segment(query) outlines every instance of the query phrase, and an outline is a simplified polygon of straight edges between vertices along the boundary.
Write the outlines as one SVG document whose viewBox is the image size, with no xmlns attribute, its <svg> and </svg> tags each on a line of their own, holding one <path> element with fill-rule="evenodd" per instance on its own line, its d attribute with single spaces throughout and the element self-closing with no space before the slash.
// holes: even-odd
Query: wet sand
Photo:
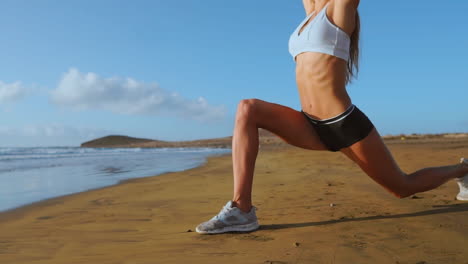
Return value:
<svg viewBox="0 0 468 264">
<path fill-rule="evenodd" d="M 255 232 L 243 234 L 201 235 L 194 232 L 195 226 L 216 214 L 232 196 L 232 168 L 230 155 L 210 158 L 204 166 L 182 172 L 131 180 L 118 185 L 43 201 L 0 214 L 0 263 L 276 263 L 411 263 L 468 263 L 468 203 L 454 200 L 459 188 L 452 181 L 434 190 L 404 199 L 395 198 L 365 175 L 360 169 L 340 153 L 316 152 L 285 146 L 261 147 L 255 173 L 253 198 L 262 229 Z M 403 170 L 410 172 L 423 167 L 453 164 L 462 156 L 468 156 L 468 139 L 454 139 L 390 141 L 389 147 Z"/>
</svg>

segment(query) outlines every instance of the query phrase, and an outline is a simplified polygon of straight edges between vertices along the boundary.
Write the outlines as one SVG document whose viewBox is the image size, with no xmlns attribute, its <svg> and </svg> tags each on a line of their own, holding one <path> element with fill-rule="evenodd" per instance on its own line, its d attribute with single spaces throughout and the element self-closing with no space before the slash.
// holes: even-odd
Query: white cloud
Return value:
<svg viewBox="0 0 468 264">
<path fill-rule="evenodd" d="M 75 136 L 81 134 L 79 130 L 75 128 L 65 126 L 57 124 L 44 124 L 42 125 L 27 125 L 17 130 L 20 135 L 31 136 L 57 137 L 68 135 Z"/>
<path fill-rule="evenodd" d="M 137 81 L 131 78 L 121 78 L 117 77 L 103 78 L 94 73 L 82 73 L 73 68 L 66 73 L 62 77 L 57 88 L 51 92 L 51 99 L 54 103 L 77 110 L 97 109 L 109 111 L 121 114 L 169 115 L 175 115 L 184 118 L 205 121 L 219 120 L 224 117 L 226 111 L 223 106 L 213 106 L 209 104 L 206 99 L 200 97 L 196 100 L 191 100 L 183 97 L 177 93 L 167 91 L 163 89 L 156 83 L 145 83 Z"/>
<path fill-rule="evenodd" d="M 0 81 L 0 103 L 6 103 L 15 101 L 20 99 L 24 97 L 27 93 L 27 88 L 26 88 L 19 82 L 10 83 L 10 84 Z"/>
</svg>

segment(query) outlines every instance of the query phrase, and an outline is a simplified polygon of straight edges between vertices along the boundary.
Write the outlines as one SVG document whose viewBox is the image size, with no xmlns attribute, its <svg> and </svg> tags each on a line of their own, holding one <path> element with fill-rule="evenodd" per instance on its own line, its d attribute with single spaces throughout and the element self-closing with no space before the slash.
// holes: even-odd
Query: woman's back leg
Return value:
<svg viewBox="0 0 468 264">
<path fill-rule="evenodd" d="M 416 193 L 431 190 L 441 185 L 450 179 L 462 177 L 468 172 L 468 166 L 461 164 L 449 166 L 425 168 L 409 174 L 404 173 L 397 164 L 375 128 L 374 128 L 367 137 L 349 147 L 341 149 L 343 153 L 360 166 L 362 170 L 374 180 L 396 196 L 400 198 L 404 198 Z"/>
</svg>

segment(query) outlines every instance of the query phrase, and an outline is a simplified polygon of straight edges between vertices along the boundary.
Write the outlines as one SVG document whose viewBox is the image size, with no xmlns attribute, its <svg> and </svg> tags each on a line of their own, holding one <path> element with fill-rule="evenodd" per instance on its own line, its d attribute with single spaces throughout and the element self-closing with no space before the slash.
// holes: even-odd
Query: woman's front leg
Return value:
<svg viewBox="0 0 468 264">
<path fill-rule="evenodd" d="M 233 201 L 235 206 L 246 212 L 250 211 L 252 204 L 251 196 L 255 163 L 258 152 L 259 142 L 258 128 L 263 128 L 275 134 L 284 140 L 285 142 L 298 147 L 314 150 L 326 150 L 326 148 L 321 142 L 317 135 L 302 113 L 291 108 L 284 106 L 256 99 L 249 99 L 240 101 L 237 111 L 232 142 L 232 151 L 234 182 L 234 186 Z"/>
</svg>

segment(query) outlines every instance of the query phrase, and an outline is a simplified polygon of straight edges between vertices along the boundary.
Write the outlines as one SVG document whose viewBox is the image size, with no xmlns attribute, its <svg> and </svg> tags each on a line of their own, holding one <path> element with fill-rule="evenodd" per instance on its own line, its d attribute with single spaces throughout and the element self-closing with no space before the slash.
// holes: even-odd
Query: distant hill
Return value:
<svg viewBox="0 0 468 264">
<path fill-rule="evenodd" d="M 151 142 L 155 140 L 138 138 L 118 135 L 110 135 L 104 137 L 85 142 L 81 144 L 81 147 L 87 147 L 104 146 L 109 147 L 125 145 L 132 144 L 137 144 Z"/>
<path fill-rule="evenodd" d="M 227 137 L 208 139 L 204 139 L 188 141 L 164 141 L 158 140 L 137 138 L 119 135 L 110 135 L 82 143 L 80 147 L 91 147 L 95 148 L 102 147 L 116 148 L 117 147 L 121 148 L 128 147 L 154 148 L 171 147 L 201 147 L 224 148 L 231 148 L 232 142 L 232 136 Z M 270 132 L 260 129 L 259 132 L 261 144 L 282 144 L 283 141 Z"/>
<path fill-rule="evenodd" d="M 230 137 L 210 139 L 187 141 L 163 141 L 157 140 L 136 138 L 125 136 L 108 136 L 89 141 L 81 144 L 81 147 L 85 147 L 100 148 L 104 147 L 109 148 L 130 148 L 134 147 L 145 148 L 163 148 L 186 147 L 200 147 L 223 148 L 230 148 L 231 146 L 232 138 Z"/>
</svg>

